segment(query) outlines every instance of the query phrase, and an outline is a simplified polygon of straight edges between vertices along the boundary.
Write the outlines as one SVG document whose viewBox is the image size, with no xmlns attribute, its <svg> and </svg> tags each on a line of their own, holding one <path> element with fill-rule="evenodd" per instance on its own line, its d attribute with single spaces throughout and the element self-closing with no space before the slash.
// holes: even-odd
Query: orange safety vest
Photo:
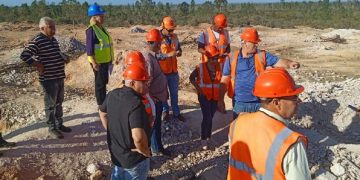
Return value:
<svg viewBox="0 0 360 180">
<path fill-rule="evenodd" d="M 145 106 L 145 108 L 146 112 L 149 117 L 152 116 L 152 110 L 151 105 L 149 101 L 145 95 L 144 94 L 143 99 L 142 101 Z"/>
<path fill-rule="evenodd" d="M 216 74 L 214 80 L 212 81 L 210 77 L 208 69 L 206 63 L 200 63 L 200 64 L 196 66 L 198 73 L 197 83 L 202 90 L 202 91 L 207 99 L 208 100 L 213 100 L 217 101 L 219 98 L 219 92 L 220 84 L 222 73 L 219 65 L 216 65 L 215 70 L 216 68 Z"/>
<path fill-rule="evenodd" d="M 236 73 L 236 69 L 238 58 L 240 51 L 241 50 L 237 50 L 234 55 L 234 57 L 230 60 L 230 64 L 231 72 L 230 71 L 231 80 L 229 84 L 228 85 L 228 97 L 233 98 L 234 94 L 235 82 Z M 256 75 L 260 74 L 262 72 L 266 69 L 266 54 L 265 50 L 258 50 L 257 53 L 254 54 L 255 67 Z"/>
<path fill-rule="evenodd" d="M 224 54 L 226 51 L 226 49 L 229 44 L 229 39 L 228 41 L 229 34 L 227 30 L 225 29 L 221 32 L 219 37 L 219 41 L 217 41 L 217 40 L 212 29 L 210 28 L 211 27 L 207 28 L 206 32 L 203 32 L 204 36 L 204 40 L 205 46 L 209 45 L 209 44 L 213 45 L 217 47 L 220 53 L 220 54 Z M 226 58 L 227 57 L 223 57 L 218 59 L 219 63 L 223 64 L 225 62 Z M 206 57 L 203 53 L 202 58 L 202 62 L 206 62 L 205 59 Z"/>
<path fill-rule="evenodd" d="M 274 180 L 285 180 L 285 175 L 282 166 L 283 159 L 291 146 L 299 141 L 303 141 L 307 147 L 307 138 L 301 134 L 293 131 L 288 128 L 281 122 L 259 111 L 258 112 L 245 114 L 238 117 L 235 121 L 231 123 L 229 131 L 229 142 L 230 148 L 228 173 L 227 178 L 229 180 L 236 180 L 240 179 L 249 180 L 255 179 Z"/>
<path fill-rule="evenodd" d="M 174 57 L 169 57 L 163 60 L 158 60 L 160 67 L 164 74 L 168 74 L 170 73 L 177 72 L 177 60 L 176 56 L 172 56 Z M 171 43 L 168 42 L 164 36 L 163 38 L 160 51 L 162 54 L 166 54 L 178 50 L 176 49 L 179 42 L 177 36 L 178 35 L 173 34 L 170 36 L 171 42 Z"/>
</svg>

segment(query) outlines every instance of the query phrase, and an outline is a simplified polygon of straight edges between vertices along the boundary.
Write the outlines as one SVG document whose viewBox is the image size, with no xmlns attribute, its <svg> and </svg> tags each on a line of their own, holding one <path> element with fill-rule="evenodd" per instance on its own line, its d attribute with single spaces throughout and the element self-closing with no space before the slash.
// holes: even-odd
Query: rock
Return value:
<svg viewBox="0 0 360 180">
<path fill-rule="evenodd" d="M 45 180 L 45 175 L 42 175 L 35 180 Z"/>
<path fill-rule="evenodd" d="M 337 176 L 340 176 L 344 174 L 345 172 L 345 168 L 343 167 L 338 163 L 334 164 L 334 165 L 330 167 L 331 172 Z"/>
<path fill-rule="evenodd" d="M 316 174 L 314 179 L 317 180 L 335 180 L 337 179 L 336 176 L 335 176 L 330 172 L 323 169 L 322 169 L 317 173 Z"/>
<path fill-rule="evenodd" d="M 90 175 L 89 179 L 92 180 L 100 180 L 105 179 L 104 174 L 101 170 L 97 170 L 97 171 Z"/>
<path fill-rule="evenodd" d="M 89 172 L 90 174 L 94 174 L 99 168 L 98 164 L 94 163 L 92 163 L 88 165 L 86 169 L 88 173 Z"/>
<path fill-rule="evenodd" d="M 144 33 L 147 32 L 143 29 L 139 27 L 134 27 L 129 31 L 132 33 Z"/>
</svg>

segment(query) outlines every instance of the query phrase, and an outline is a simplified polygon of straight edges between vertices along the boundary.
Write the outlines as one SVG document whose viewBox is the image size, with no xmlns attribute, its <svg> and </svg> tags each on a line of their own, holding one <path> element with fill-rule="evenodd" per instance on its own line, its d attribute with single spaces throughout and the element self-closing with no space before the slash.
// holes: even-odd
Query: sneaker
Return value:
<svg viewBox="0 0 360 180">
<path fill-rule="evenodd" d="M 180 114 L 177 116 L 173 118 L 176 120 L 178 120 L 184 122 L 186 121 L 185 117 L 184 117 Z"/>
<path fill-rule="evenodd" d="M 64 137 L 60 131 L 56 129 L 49 129 L 49 132 L 52 137 L 60 139 L 64 138 Z"/>
<path fill-rule="evenodd" d="M 72 129 L 63 125 L 62 124 L 59 128 L 60 131 L 67 133 L 72 132 Z"/>
<path fill-rule="evenodd" d="M 171 119 L 170 115 L 168 111 L 164 111 L 162 114 L 162 120 L 165 121 L 169 121 Z"/>
<path fill-rule="evenodd" d="M 0 147 L 13 147 L 17 144 L 16 143 L 12 142 L 9 142 L 5 141 L 1 136 L 0 141 Z"/>
<path fill-rule="evenodd" d="M 201 146 L 203 150 L 208 150 L 208 141 L 206 140 L 201 140 Z"/>
</svg>

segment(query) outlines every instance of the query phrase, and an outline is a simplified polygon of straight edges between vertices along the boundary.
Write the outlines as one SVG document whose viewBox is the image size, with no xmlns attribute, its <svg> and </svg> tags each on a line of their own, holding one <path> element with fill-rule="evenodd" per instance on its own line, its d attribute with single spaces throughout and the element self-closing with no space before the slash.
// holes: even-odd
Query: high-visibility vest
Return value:
<svg viewBox="0 0 360 180">
<path fill-rule="evenodd" d="M 152 112 L 151 104 L 150 103 L 145 94 L 143 97 L 143 104 L 145 105 L 145 109 L 147 114 L 149 117 L 153 115 Z"/>
<path fill-rule="evenodd" d="M 235 53 L 233 58 L 230 58 L 230 67 L 231 71 L 230 73 L 231 79 L 227 89 L 228 89 L 228 97 L 232 98 L 234 95 L 235 89 L 234 91 L 235 86 L 236 72 L 236 68 L 238 60 L 238 55 L 239 57 L 240 50 L 237 50 Z M 257 53 L 254 54 L 254 59 L 256 76 L 262 72 L 266 69 L 266 54 L 265 50 L 257 50 Z"/>
<path fill-rule="evenodd" d="M 164 74 L 167 74 L 177 72 L 177 60 L 176 56 L 172 56 L 174 57 L 169 57 L 163 60 L 158 60 L 160 67 Z M 176 49 L 179 42 L 177 37 L 175 34 L 171 34 L 170 37 L 171 42 L 169 43 L 167 39 L 164 36 L 162 41 L 160 50 L 162 54 L 166 54 L 178 50 Z"/>
<path fill-rule="evenodd" d="M 285 175 L 283 171 L 282 164 L 284 158 L 287 152 L 291 147 L 294 144 L 300 141 L 304 142 L 305 146 L 307 146 L 307 138 L 301 134 L 293 131 L 288 128 L 281 122 L 259 111 L 258 112 L 245 114 L 241 116 L 231 123 L 229 131 L 229 145 L 230 149 L 229 158 L 229 165 L 227 179 L 230 180 L 239 180 L 237 179 L 251 180 L 255 179 L 260 180 L 285 180 Z"/>
<path fill-rule="evenodd" d="M 102 29 L 100 28 L 96 25 L 91 25 L 93 26 L 89 26 L 89 28 L 92 27 L 94 32 L 96 36 L 99 41 L 99 44 L 95 44 L 95 57 L 96 63 L 107 63 L 112 61 L 113 59 L 114 61 L 114 56 L 113 45 L 112 40 L 109 34 L 105 28 Z"/>
<path fill-rule="evenodd" d="M 229 35 L 228 31 L 225 29 L 221 32 L 219 34 L 219 38 L 218 42 L 217 40 L 212 29 L 209 27 L 204 33 L 203 31 L 204 37 L 204 42 L 205 46 L 210 45 L 210 44 L 216 46 L 221 54 L 222 54 L 226 53 L 226 49 L 229 44 L 229 38 L 228 40 Z M 219 63 L 223 64 L 225 62 L 226 58 L 227 57 L 223 57 L 218 59 Z M 206 57 L 203 53 L 202 58 L 202 62 L 206 62 L 205 59 Z"/>
<path fill-rule="evenodd" d="M 220 84 L 222 73 L 219 65 L 216 65 L 215 70 L 216 68 L 216 74 L 213 81 L 211 80 L 208 69 L 206 63 L 200 63 L 200 64 L 196 66 L 198 73 L 197 83 L 201 89 L 208 101 L 209 100 L 213 100 L 217 101 L 219 98 L 219 92 Z"/>
</svg>

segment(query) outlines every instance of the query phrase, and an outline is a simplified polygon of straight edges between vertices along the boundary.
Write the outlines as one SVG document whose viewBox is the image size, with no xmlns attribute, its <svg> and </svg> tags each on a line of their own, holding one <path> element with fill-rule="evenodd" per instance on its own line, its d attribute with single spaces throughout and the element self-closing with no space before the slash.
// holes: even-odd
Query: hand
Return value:
<svg viewBox="0 0 360 180">
<path fill-rule="evenodd" d="M 93 69 L 96 71 L 100 70 L 99 69 L 99 64 L 95 63 L 97 62 L 92 62 L 91 64 Z"/>
<path fill-rule="evenodd" d="M 174 51 L 167 53 L 167 55 L 168 57 L 172 57 L 176 56 L 177 52 L 175 51 Z"/>
<path fill-rule="evenodd" d="M 36 68 L 40 75 L 42 75 L 44 72 L 44 66 L 41 62 L 37 61 L 34 61 L 32 65 L 35 67 L 36 67 Z"/>
<path fill-rule="evenodd" d="M 222 53 L 224 54 L 219 54 L 220 59 L 221 58 L 226 57 L 229 55 L 226 53 Z"/>
<path fill-rule="evenodd" d="M 131 149 L 132 152 L 137 152 L 145 156 L 146 157 L 151 157 L 151 153 L 149 148 L 147 148 L 145 152 L 142 152 L 138 149 Z"/>
<path fill-rule="evenodd" d="M 294 61 L 290 63 L 289 66 L 291 69 L 296 69 L 300 68 L 300 64 L 297 62 Z"/>
<path fill-rule="evenodd" d="M 226 112 L 225 108 L 225 104 L 223 100 L 219 100 L 217 104 L 218 108 L 218 111 L 225 114 Z"/>
</svg>

